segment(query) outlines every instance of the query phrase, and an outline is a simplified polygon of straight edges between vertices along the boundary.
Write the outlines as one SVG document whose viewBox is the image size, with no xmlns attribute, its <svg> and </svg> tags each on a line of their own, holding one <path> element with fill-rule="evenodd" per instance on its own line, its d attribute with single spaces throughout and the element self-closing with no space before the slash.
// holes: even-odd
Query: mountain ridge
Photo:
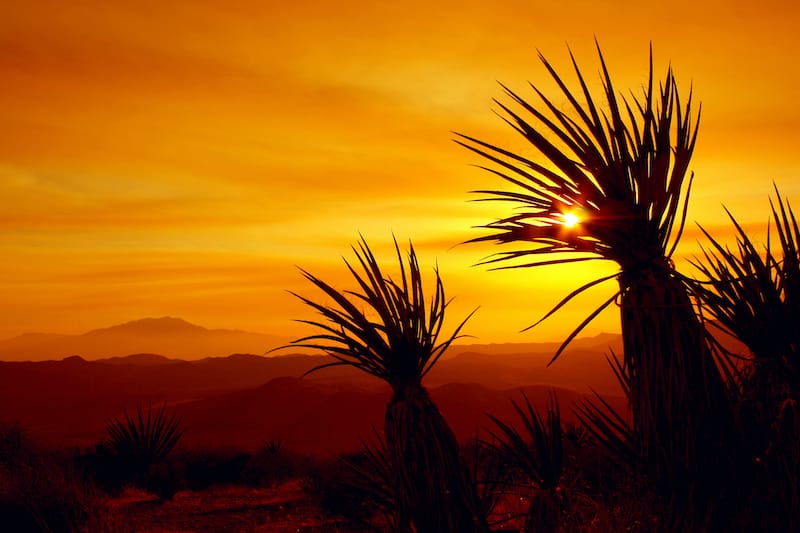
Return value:
<svg viewBox="0 0 800 533">
<path fill-rule="evenodd" d="M 138 319 L 107 327 L 94 329 L 80 334 L 27 333 L 0 341 L 0 361 L 36 361 L 59 360 L 76 354 L 87 360 L 119 359 L 138 354 L 149 354 L 161 356 L 168 359 L 199 360 L 211 357 L 224 357 L 234 354 L 265 354 L 279 347 L 286 347 L 285 354 L 308 353 L 308 351 L 289 346 L 293 338 L 234 329 L 209 329 L 177 317 L 164 316 Z M 521 342 L 517 343 L 494 343 L 456 344 L 444 355 L 443 360 L 450 359 L 468 347 L 478 351 L 501 355 L 528 351 L 553 353 L 560 346 L 560 342 Z M 571 347 L 607 347 L 618 344 L 619 334 L 602 333 L 591 337 L 581 337 L 572 341 Z"/>
<path fill-rule="evenodd" d="M 189 322 L 180 318 L 169 316 L 164 316 L 160 317 L 147 317 L 126 322 L 102 328 L 93 329 L 82 335 L 98 335 L 118 333 L 131 333 L 148 334 L 171 333 L 183 331 L 188 332 L 204 332 L 213 331 L 206 328 Z M 229 331 L 227 330 L 215 330 L 218 331 Z"/>
<path fill-rule="evenodd" d="M 165 357 L 189 360 L 215 356 L 225 356 L 235 353 L 263 353 L 289 343 L 292 338 L 240 330 L 224 329 L 209 329 L 175 317 L 164 316 L 155 318 L 151 317 L 131 321 L 78 334 L 27 333 L 0 341 L 0 361 L 34 361 L 59 360 L 76 354 L 88 360 L 128 356 L 132 354 L 149 353 L 161 355 Z"/>
</svg>

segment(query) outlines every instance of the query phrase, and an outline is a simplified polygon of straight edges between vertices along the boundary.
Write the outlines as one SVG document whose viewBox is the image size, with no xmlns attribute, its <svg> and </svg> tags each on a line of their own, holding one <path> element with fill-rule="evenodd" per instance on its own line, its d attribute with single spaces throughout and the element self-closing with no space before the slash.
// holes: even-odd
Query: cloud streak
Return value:
<svg viewBox="0 0 800 533">
<path fill-rule="evenodd" d="M 80 331 L 148 315 L 179 315 L 213 327 L 282 328 L 301 312 L 283 289 L 302 290 L 295 263 L 345 280 L 340 260 L 361 232 L 387 254 L 391 237 L 412 238 L 431 266 L 438 259 L 458 311 L 484 306 L 473 327 L 484 341 L 517 339 L 515 331 L 542 314 L 588 272 L 492 273 L 470 266 L 497 249 L 454 245 L 478 234 L 472 227 L 505 215 L 505 205 L 467 202 L 470 190 L 498 186 L 493 177 L 469 166 L 477 160 L 450 141 L 451 129 L 525 148 L 491 111 L 499 80 L 525 92 L 526 82 L 545 77 L 535 58 L 538 47 L 561 69 L 567 68 L 564 40 L 571 44 L 581 62 L 594 61 L 592 34 L 598 36 L 621 86 L 637 87 L 645 77 L 648 42 L 653 41 L 658 69 L 671 59 L 684 83 L 692 83 L 705 108 L 696 160 L 695 198 L 689 217 L 726 235 L 724 202 L 747 224 L 765 222 L 773 178 L 790 200 L 800 195 L 796 157 L 800 116 L 792 89 L 800 80 L 800 67 L 788 60 L 799 52 L 793 32 L 800 21 L 796 9 L 734 1 L 719 6 L 691 3 L 515 2 L 353 2 L 168 2 L 51 2 L 39 0 L 0 7 L 0 121 L 0 252 L 6 260 L 0 270 L 0 290 L 7 298 L 0 312 L 0 337 L 31 330 Z M 555 338 L 570 326 L 557 324 L 544 328 L 541 338 Z M 696 234 L 690 229 L 685 253 L 691 253 Z M 613 316 L 601 326 L 615 328 Z"/>
</svg>

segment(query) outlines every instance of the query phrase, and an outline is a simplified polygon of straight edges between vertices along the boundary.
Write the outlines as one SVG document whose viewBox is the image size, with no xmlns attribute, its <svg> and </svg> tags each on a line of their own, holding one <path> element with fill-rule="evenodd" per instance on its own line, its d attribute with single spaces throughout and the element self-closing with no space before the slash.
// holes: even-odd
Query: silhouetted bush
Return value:
<svg viewBox="0 0 800 533">
<path fill-rule="evenodd" d="M 168 460 L 150 466 L 140 483 L 140 487 L 163 500 L 171 500 L 179 490 L 186 488 L 185 473 L 183 466 L 179 462 Z"/>
<path fill-rule="evenodd" d="M 235 484 L 240 482 L 244 468 L 250 456 L 244 453 L 215 451 L 213 452 L 191 453 L 181 457 L 184 467 L 184 476 L 187 487 L 191 490 L 202 490 L 214 485 L 227 484 Z"/>
<path fill-rule="evenodd" d="M 0 427 L 0 529 L 14 533 L 91 531 L 96 533 L 122 531 L 119 525 L 114 523 L 105 508 L 102 494 L 92 483 L 82 477 L 69 461 L 37 449 L 18 425 Z"/>
<path fill-rule="evenodd" d="M 164 463 L 184 432 L 180 428 L 180 420 L 174 415 L 169 415 L 164 404 L 156 411 L 152 407 L 145 409 L 137 403 L 136 412 L 132 417 L 125 409 L 122 416 L 114 417 L 107 425 L 107 440 L 96 445 L 83 459 L 88 470 L 102 487 L 111 494 L 118 494 L 126 485 L 134 485 L 149 491 L 163 499 L 170 499 L 181 486 L 181 476 L 177 468 L 171 463 Z"/>
<path fill-rule="evenodd" d="M 250 486 L 263 487 L 269 487 L 294 477 L 304 476 L 312 465 L 312 459 L 297 454 L 287 449 L 278 442 L 272 441 L 266 443 L 256 452 L 249 457 L 243 469 L 241 476 L 242 482 Z"/>
<path fill-rule="evenodd" d="M 345 455 L 333 460 L 317 462 L 304 478 L 303 485 L 310 497 L 315 499 L 325 515 L 339 518 L 342 522 L 343 531 L 396 531 L 396 502 L 391 494 L 391 488 L 386 484 L 387 479 L 384 465 L 378 464 L 368 447 L 359 452 Z"/>
</svg>

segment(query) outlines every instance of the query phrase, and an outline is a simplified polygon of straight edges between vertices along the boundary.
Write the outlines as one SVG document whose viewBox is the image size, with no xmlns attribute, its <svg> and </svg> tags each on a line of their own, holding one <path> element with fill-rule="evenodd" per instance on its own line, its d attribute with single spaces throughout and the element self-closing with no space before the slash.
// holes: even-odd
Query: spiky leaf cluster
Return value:
<svg viewBox="0 0 800 533">
<path fill-rule="evenodd" d="M 174 448 L 182 436 L 181 419 L 174 414 L 169 414 L 165 403 L 156 411 L 151 407 L 146 410 L 138 403 L 136 409 L 136 414 L 132 417 L 125 408 L 121 417 L 115 416 L 108 424 L 106 430 L 108 435 L 107 444 L 114 454 L 120 457 L 145 465 L 157 463 L 165 459 Z"/>
<path fill-rule="evenodd" d="M 684 108 L 680 102 L 677 86 L 671 68 L 659 86 L 655 89 L 651 56 L 648 84 L 642 96 L 628 98 L 617 95 L 599 47 L 606 110 L 596 103 L 573 56 L 572 61 L 581 89 L 580 95 L 573 93 L 548 61 L 540 55 L 541 60 L 569 102 L 574 119 L 532 84 L 546 111 L 541 111 L 510 89 L 503 86 L 508 96 L 523 109 L 519 112 L 496 100 L 506 115 L 503 119 L 526 139 L 552 166 L 548 166 L 463 134 L 461 144 L 499 166 L 491 171 L 522 190 L 516 191 L 491 190 L 475 191 L 494 199 L 517 203 L 523 212 L 488 224 L 495 233 L 475 240 L 526 241 L 541 245 L 533 250 L 505 253 L 497 260 L 559 252 L 589 252 L 625 265 L 641 253 L 632 245 L 654 241 L 665 254 L 682 201 L 684 180 L 695 144 L 697 129 L 692 121 L 691 94 Z M 558 223 L 568 208 L 580 208 L 585 220 L 575 232 L 566 232 Z"/>
<path fill-rule="evenodd" d="M 324 293 L 334 303 L 326 304 L 295 294 L 301 300 L 321 315 L 321 320 L 300 320 L 323 331 L 297 340 L 291 344 L 325 351 L 337 361 L 311 370 L 339 365 L 351 365 L 386 381 L 395 388 L 419 384 L 451 343 L 458 337 L 469 315 L 444 342 L 437 342 L 444 323 L 445 310 L 448 304 L 439 272 L 435 269 L 435 289 L 430 301 L 426 300 L 420 269 L 415 251 L 411 242 L 405 260 L 398 244 L 394 242 L 400 273 L 397 281 L 385 275 L 364 238 L 353 248 L 357 262 L 355 266 L 345 259 L 346 264 L 358 286 L 357 290 L 339 291 L 326 282 L 302 269 L 303 275 Z"/>
<path fill-rule="evenodd" d="M 770 201 L 772 217 L 778 236 L 778 250 L 773 247 L 769 236 L 763 249 L 752 240 L 730 212 L 727 212 L 736 230 L 736 246 L 732 249 L 722 244 L 701 227 L 712 247 L 703 250 L 703 258 L 695 261 L 695 265 L 709 282 L 697 285 L 705 309 L 720 327 L 740 340 L 752 351 L 757 363 L 773 362 L 796 374 L 800 371 L 800 269 L 800 227 L 791 207 L 782 197 L 776 187 L 777 202 Z"/>
<path fill-rule="evenodd" d="M 493 164 L 484 168 L 512 185 L 512 190 L 495 189 L 474 191 L 487 200 L 506 201 L 517 207 L 514 214 L 487 224 L 488 234 L 471 240 L 528 244 L 525 248 L 501 252 L 486 261 L 491 264 L 513 262 L 500 268 L 515 268 L 582 261 L 599 258 L 614 261 L 621 267 L 621 274 L 634 273 L 647 263 L 668 261 L 680 237 L 684 222 L 691 179 L 686 180 L 689 162 L 695 146 L 699 113 L 694 120 L 691 93 L 683 106 L 672 70 L 668 69 L 664 80 L 656 87 L 651 53 L 648 83 L 640 96 L 620 97 L 612 82 L 604 58 L 598 47 L 602 71 L 603 99 L 594 99 L 574 56 L 570 54 L 580 90 L 572 91 L 552 65 L 540 54 L 540 59 L 568 102 L 568 109 L 564 110 L 535 86 L 531 86 L 541 105 L 532 104 L 518 93 L 503 85 L 504 90 L 519 110 L 496 100 L 504 120 L 526 140 L 540 157 L 530 157 L 460 133 L 457 142 Z M 578 294 L 600 283 L 616 278 L 616 274 L 586 284 L 569 295 L 551 311 L 550 315 Z M 581 324 L 567 342 L 602 310 L 615 300 L 614 294 Z M 574 225 L 564 223 L 567 212 L 578 213 L 579 223 Z M 567 253 L 566 257 L 552 258 L 552 253 Z"/>
<path fill-rule="evenodd" d="M 528 480 L 544 490 L 552 490 L 559 486 L 562 477 L 564 456 L 561 419 L 559 405 L 554 395 L 551 399 L 550 406 L 544 418 L 533 406 L 523 393 L 524 407 L 512 399 L 512 404 L 522 424 L 524 431 L 520 431 L 515 427 L 492 415 L 488 415 L 499 431 L 490 432 L 494 439 L 490 445 L 503 457 L 523 473 Z"/>
</svg>

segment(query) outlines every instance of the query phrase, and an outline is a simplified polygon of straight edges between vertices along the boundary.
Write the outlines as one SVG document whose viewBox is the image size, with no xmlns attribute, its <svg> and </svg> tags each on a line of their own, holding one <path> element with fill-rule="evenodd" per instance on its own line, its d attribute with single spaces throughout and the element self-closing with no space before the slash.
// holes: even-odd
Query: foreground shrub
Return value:
<svg viewBox="0 0 800 533">
<path fill-rule="evenodd" d="M 0 426 L 0 530 L 17 533 L 89 531 L 99 533 L 122 531 L 120 525 L 115 523 L 106 510 L 104 497 L 94 484 L 82 477 L 68 460 L 61 459 L 37 449 L 19 426 Z"/>
<path fill-rule="evenodd" d="M 304 477 L 312 466 L 313 461 L 308 457 L 296 454 L 277 441 L 272 440 L 266 442 L 254 453 L 248 457 L 243 467 L 240 478 L 242 482 L 250 486 L 267 487 L 275 485 L 294 477 Z"/>
<path fill-rule="evenodd" d="M 180 427 L 180 420 L 175 414 L 169 414 L 165 404 L 156 410 L 152 407 L 145 409 L 142 405 L 136 404 L 136 413 L 132 416 L 124 407 L 122 416 L 115 416 L 106 426 L 107 437 L 105 441 L 95 446 L 85 459 L 96 480 L 109 492 L 117 493 L 125 486 L 130 484 L 145 489 L 165 499 L 171 498 L 180 487 L 179 478 L 176 466 L 166 460 L 180 439 L 183 433 Z"/>
</svg>

